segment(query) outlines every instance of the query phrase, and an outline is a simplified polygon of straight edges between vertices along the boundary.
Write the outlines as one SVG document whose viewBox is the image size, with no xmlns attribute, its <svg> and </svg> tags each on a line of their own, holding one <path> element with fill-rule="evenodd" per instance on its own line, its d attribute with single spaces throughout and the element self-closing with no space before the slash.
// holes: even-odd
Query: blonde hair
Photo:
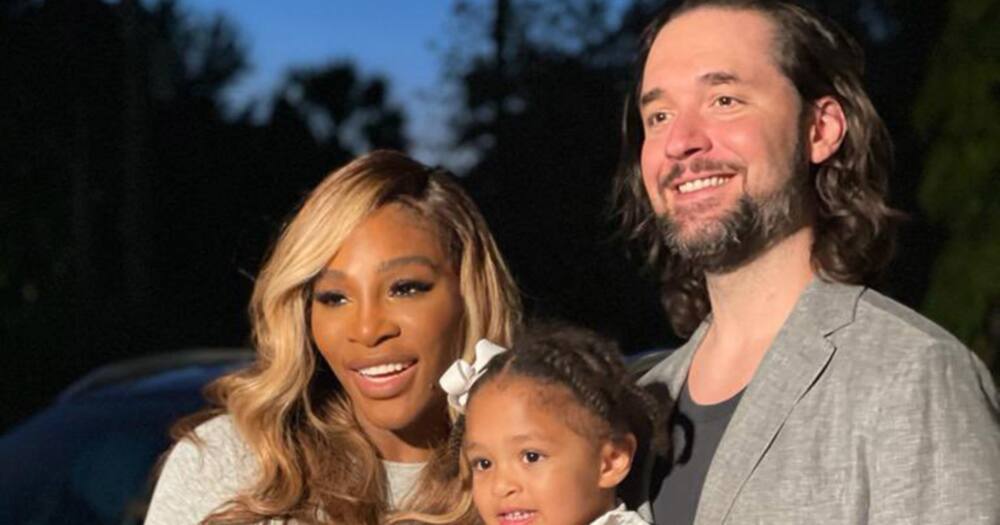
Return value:
<svg viewBox="0 0 1000 525">
<path fill-rule="evenodd" d="M 435 226 L 458 274 L 464 306 L 462 357 L 471 361 L 474 343 L 482 337 L 507 344 L 520 317 L 520 303 L 516 287 L 481 214 L 459 185 L 443 170 L 429 168 L 396 151 L 376 151 L 360 157 L 329 175 L 314 189 L 284 229 L 256 280 L 249 308 L 257 357 L 252 367 L 217 379 L 206 392 L 218 407 L 177 424 L 175 436 L 192 436 L 195 425 L 221 412 L 228 412 L 260 467 L 256 483 L 204 520 L 210 523 L 244 523 L 270 518 L 292 518 L 309 524 L 324 519 L 346 523 L 396 523 L 422 516 L 433 516 L 432 523 L 462 523 L 476 521 L 467 484 L 448 467 L 447 435 L 438 446 L 411 495 L 404 502 L 405 513 L 393 513 L 387 503 L 387 480 L 377 452 L 356 421 L 350 402 L 312 345 L 308 324 L 312 282 L 350 233 L 371 213 L 388 204 L 400 204 Z"/>
</svg>

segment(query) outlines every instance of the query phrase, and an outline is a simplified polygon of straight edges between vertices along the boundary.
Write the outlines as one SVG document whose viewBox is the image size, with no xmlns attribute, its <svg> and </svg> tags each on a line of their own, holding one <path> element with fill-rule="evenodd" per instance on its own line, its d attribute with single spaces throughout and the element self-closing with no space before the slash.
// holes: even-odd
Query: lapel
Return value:
<svg viewBox="0 0 1000 525">
<path fill-rule="evenodd" d="M 672 398 L 676 399 L 686 379 L 694 353 L 707 331 L 710 324 L 711 314 L 709 314 L 709 318 L 699 326 L 686 343 L 674 351 L 665 359 L 653 367 L 639 379 L 638 384 L 643 385 L 654 383 L 662 383 L 668 386 Z"/>
<path fill-rule="evenodd" d="M 700 499 L 695 523 L 700 525 L 724 522 L 742 488 L 766 452 L 795 406 L 822 373 L 836 349 L 827 336 L 834 331 L 852 322 L 856 303 L 863 288 L 825 282 L 817 278 L 805 290 L 766 354 L 745 391 L 719 444 L 708 471 Z M 685 378 L 690 362 L 688 357 L 681 379 Z"/>
</svg>

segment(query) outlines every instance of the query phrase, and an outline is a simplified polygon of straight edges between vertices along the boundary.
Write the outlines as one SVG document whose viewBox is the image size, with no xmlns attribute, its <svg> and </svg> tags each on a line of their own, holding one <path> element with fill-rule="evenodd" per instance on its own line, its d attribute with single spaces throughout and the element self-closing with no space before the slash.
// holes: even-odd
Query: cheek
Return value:
<svg viewBox="0 0 1000 525">
<path fill-rule="evenodd" d="M 399 320 L 407 346 L 419 352 L 426 366 L 421 367 L 421 384 L 429 387 L 436 392 L 444 393 L 437 386 L 437 381 L 455 359 L 459 357 L 463 334 L 463 308 L 460 300 L 453 297 L 437 301 L 433 304 L 424 304 L 410 311 L 405 317 L 400 316 Z"/>
<path fill-rule="evenodd" d="M 332 325 L 332 321 L 329 316 L 317 311 L 318 306 L 314 306 L 310 318 L 310 334 L 314 343 L 321 354 L 332 366 L 333 364 L 329 358 L 331 355 L 335 354 L 334 347 L 334 338 L 333 336 L 336 332 Z"/>
<path fill-rule="evenodd" d="M 745 182 L 747 192 L 751 194 L 758 194 L 770 191 L 784 183 L 784 179 L 788 177 L 787 172 L 795 147 L 795 136 L 784 137 L 768 136 L 753 140 L 745 138 L 743 149 L 749 153 L 747 159 L 750 173 Z"/>
<path fill-rule="evenodd" d="M 766 148 L 761 147 L 768 140 L 763 135 L 763 130 L 757 122 L 748 118 L 737 120 L 713 123 L 709 131 L 713 145 L 714 155 L 709 155 L 718 160 L 734 161 L 745 165 L 759 158 Z"/>
<path fill-rule="evenodd" d="M 724 139 L 719 141 L 720 147 L 731 152 L 735 153 L 737 157 L 744 158 L 757 156 L 755 153 L 759 153 L 760 147 L 754 142 L 761 139 L 759 131 L 754 133 L 753 126 L 743 123 L 733 123 L 722 129 L 717 135 Z"/>
<path fill-rule="evenodd" d="M 485 508 L 489 503 L 487 483 L 485 477 L 473 475 L 472 490 L 473 503 L 478 508 Z"/>
<path fill-rule="evenodd" d="M 344 368 L 340 359 L 344 354 L 344 350 L 341 336 L 345 331 L 341 321 L 331 312 L 322 310 L 316 311 L 323 305 L 315 305 L 310 316 L 310 335 L 317 351 L 333 372 L 339 383 L 347 385 Z"/>
<path fill-rule="evenodd" d="M 487 476 L 473 477 L 472 490 L 472 494 L 473 504 L 479 513 L 483 516 L 493 515 L 496 511 L 497 504 L 491 493 L 491 489 Z"/>
<path fill-rule="evenodd" d="M 665 210 L 665 204 L 658 188 L 658 175 L 664 171 L 664 159 L 662 155 L 655 154 L 658 149 L 654 140 L 650 139 L 644 142 L 641 150 L 640 159 L 640 168 L 644 188 L 655 213 L 662 214 Z"/>
<path fill-rule="evenodd" d="M 442 297 L 438 303 L 426 311 L 424 315 L 416 316 L 410 320 L 410 329 L 422 339 L 427 348 L 438 348 L 437 361 L 449 363 L 457 357 L 456 352 L 461 339 L 464 314 L 464 308 L 460 297 L 455 293 L 451 293 L 446 297 Z"/>
</svg>

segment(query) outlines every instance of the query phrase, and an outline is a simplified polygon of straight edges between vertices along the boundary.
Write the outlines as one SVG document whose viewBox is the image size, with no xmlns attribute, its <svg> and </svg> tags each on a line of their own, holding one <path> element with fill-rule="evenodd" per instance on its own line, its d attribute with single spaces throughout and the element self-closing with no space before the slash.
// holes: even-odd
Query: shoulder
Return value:
<svg viewBox="0 0 1000 525">
<path fill-rule="evenodd" d="M 220 415 L 203 423 L 194 429 L 193 434 L 179 440 L 169 454 L 166 465 L 171 465 L 201 468 L 215 468 L 219 467 L 234 468 L 240 471 L 253 466 L 250 450 L 229 415 Z"/>
<path fill-rule="evenodd" d="M 838 348 L 850 351 L 863 361 L 890 363 L 945 360 L 970 361 L 972 354 L 960 341 L 947 331 L 930 320 L 906 306 L 871 289 L 864 289 L 860 294 L 856 304 L 852 322 L 831 334 L 830 338 Z"/>
<path fill-rule="evenodd" d="M 198 521 L 231 499 L 251 483 L 256 473 L 256 465 L 249 449 L 237 430 L 230 416 L 222 415 L 200 424 L 193 432 L 194 436 L 187 436 L 179 440 L 167 455 L 151 501 L 147 520 L 149 524 Z"/>
<path fill-rule="evenodd" d="M 853 322 L 831 335 L 831 341 L 855 364 L 853 372 L 859 376 L 876 377 L 881 390 L 896 388 L 911 390 L 932 391 L 937 387 L 953 396 L 955 392 L 966 391 L 972 397 L 980 398 L 985 397 L 992 405 L 996 405 L 996 392 L 988 371 L 981 361 L 961 342 L 946 330 L 908 307 L 873 290 L 867 289 L 860 294 Z"/>
<path fill-rule="evenodd" d="M 886 335 L 902 338 L 902 340 L 928 344 L 943 344 L 949 346 L 964 347 L 953 335 L 932 321 L 906 306 L 872 289 L 865 289 L 860 296 L 857 309 L 856 320 L 872 328 L 878 328 L 876 331 Z"/>
</svg>

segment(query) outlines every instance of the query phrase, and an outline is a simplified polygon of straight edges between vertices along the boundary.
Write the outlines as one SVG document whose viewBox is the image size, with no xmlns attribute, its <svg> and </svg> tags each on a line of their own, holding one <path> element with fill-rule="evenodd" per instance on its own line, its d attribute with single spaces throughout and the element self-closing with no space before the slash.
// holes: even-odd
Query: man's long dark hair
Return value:
<svg viewBox="0 0 1000 525">
<path fill-rule="evenodd" d="M 776 27 L 772 58 L 795 87 L 803 103 L 803 112 L 820 97 L 831 96 L 841 104 L 846 118 L 846 135 L 839 149 L 821 164 L 810 166 L 808 190 L 815 238 L 812 250 L 812 265 L 823 280 L 866 285 L 879 276 L 891 258 L 895 239 L 895 226 L 902 215 L 886 204 L 888 177 L 892 162 L 892 143 L 886 128 L 863 88 L 864 55 L 857 42 L 834 22 L 797 5 L 782 1 L 754 0 L 688 0 L 675 9 L 661 11 L 645 29 L 636 63 L 635 88 L 626 98 L 622 129 L 622 149 L 611 201 L 626 238 L 644 245 L 648 265 L 661 271 L 663 304 L 677 335 L 689 335 L 710 311 L 704 272 L 667 249 L 643 184 L 639 161 L 644 135 L 637 101 L 641 90 L 643 70 L 653 41 L 664 25 L 678 15 L 703 7 L 757 11 L 770 19 Z"/>
</svg>

